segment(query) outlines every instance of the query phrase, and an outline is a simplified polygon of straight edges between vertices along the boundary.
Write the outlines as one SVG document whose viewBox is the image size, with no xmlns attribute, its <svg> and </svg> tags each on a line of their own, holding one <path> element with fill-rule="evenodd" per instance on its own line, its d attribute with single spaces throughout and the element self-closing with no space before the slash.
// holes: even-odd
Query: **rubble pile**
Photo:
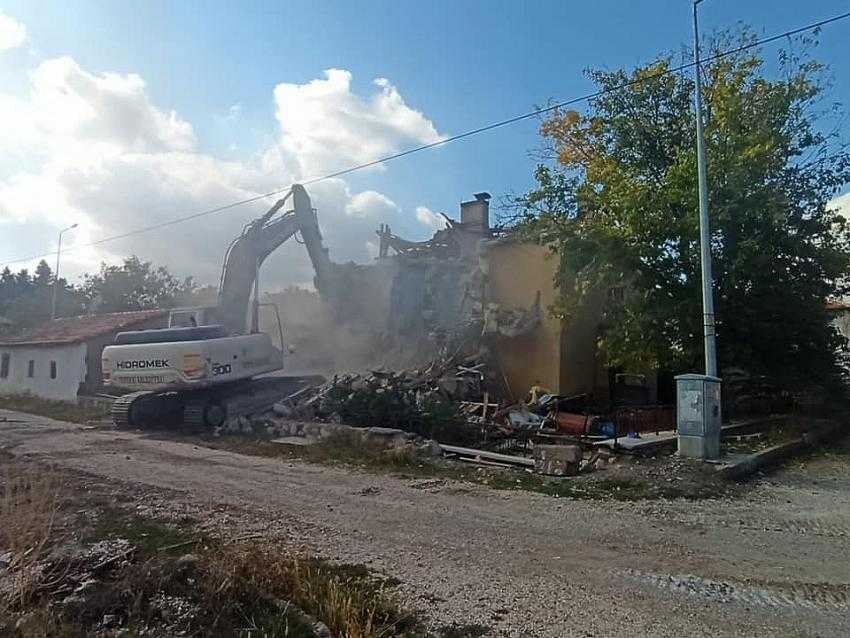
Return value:
<svg viewBox="0 0 850 638">
<path fill-rule="evenodd" d="M 432 362 L 426 368 L 398 371 L 374 370 L 367 374 L 346 374 L 336 375 L 326 383 L 305 388 L 276 404 L 275 413 L 295 419 L 329 421 L 364 427 L 382 427 L 395 428 L 437 440 L 477 440 L 480 436 L 480 430 L 488 428 L 489 420 L 475 416 L 469 406 L 474 405 L 471 400 L 489 395 L 485 364 L 467 360 L 456 364 L 454 356 Z"/>
</svg>

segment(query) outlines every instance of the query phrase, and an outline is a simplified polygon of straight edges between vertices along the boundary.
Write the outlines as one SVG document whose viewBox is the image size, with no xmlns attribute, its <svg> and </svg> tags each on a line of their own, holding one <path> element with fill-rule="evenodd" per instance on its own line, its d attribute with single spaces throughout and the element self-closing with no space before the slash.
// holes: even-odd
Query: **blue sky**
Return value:
<svg viewBox="0 0 850 638">
<path fill-rule="evenodd" d="M 676 49 L 691 38 L 690 4 L 687 0 L 518 2 L 491 1 L 429 2 L 121 2 L 6 0 L 0 3 L 1 10 L 26 26 L 29 44 L 0 56 L 0 86 L 10 93 L 27 93 L 32 69 L 44 60 L 68 55 L 90 73 L 139 74 L 152 104 L 192 124 L 197 151 L 223 160 L 241 161 L 274 143 L 277 133 L 272 91 L 278 83 L 305 85 L 331 67 L 351 71 L 351 92 L 366 97 L 375 92 L 374 78 L 388 78 L 409 108 L 419 112 L 444 136 L 527 111 L 549 99 L 572 98 L 593 88 L 581 73 L 587 67 L 615 68 L 648 62 L 660 51 Z M 527 155 L 538 143 L 536 121 L 528 121 L 394 162 L 383 171 L 369 171 L 346 179 L 353 191 L 372 190 L 385 194 L 408 217 L 417 206 L 455 214 L 458 201 L 482 189 L 497 195 L 528 188 L 534 163 Z M 791 2 L 707 0 L 700 6 L 703 32 L 747 22 L 760 34 L 769 35 L 848 10 L 848 2 L 818 0 Z M 850 105 L 850 60 L 847 55 L 850 20 L 823 29 L 816 55 L 832 67 L 836 80 L 833 98 Z M 409 232 L 423 234 L 428 230 L 400 221 Z M 9 159 L 0 165 L 9 175 Z"/>
</svg>

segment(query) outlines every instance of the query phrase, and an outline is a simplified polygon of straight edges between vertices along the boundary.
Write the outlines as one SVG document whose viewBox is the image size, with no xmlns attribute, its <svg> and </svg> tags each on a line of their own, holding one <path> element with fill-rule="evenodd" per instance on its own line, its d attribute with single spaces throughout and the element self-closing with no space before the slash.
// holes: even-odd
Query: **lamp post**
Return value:
<svg viewBox="0 0 850 638">
<path fill-rule="evenodd" d="M 59 282 L 60 260 L 61 253 L 62 237 L 65 232 L 75 228 L 79 225 L 75 223 L 70 226 L 60 231 L 58 237 L 58 243 L 56 261 L 56 267 L 54 273 L 54 277 L 52 295 L 51 318 L 56 319 L 57 293 L 57 287 Z"/>
<path fill-rule="evenodd" d="M 678 451 L 680 455 L 714 460 L 720 456 L 721 424 L 721 387 L 717 372 L 715 325 L 709 220 L 708 210 L 709 206 L 703 124 L 698 21 L 698 6 L 703 0 L 692 0 L 694 38 L 695 96 L 700 238 L 705 374 L 685 374 L 677 377 L 677 419 Z"/>
</svg>

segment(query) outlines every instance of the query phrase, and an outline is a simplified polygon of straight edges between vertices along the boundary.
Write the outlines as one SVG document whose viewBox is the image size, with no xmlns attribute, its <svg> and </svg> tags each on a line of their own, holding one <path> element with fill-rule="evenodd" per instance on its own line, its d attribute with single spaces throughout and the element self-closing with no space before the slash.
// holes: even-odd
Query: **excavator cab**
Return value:
<svg viewBox="0 0 850 638">
<path fill-rule="evenodd" d="M 177 328 L 196 327 L 217 324 L 215 316 L 215 307 L 205 306 L 197 307 L 184 307 L 172 309 L 169 313 L 168 328 Z"/>
</svg>

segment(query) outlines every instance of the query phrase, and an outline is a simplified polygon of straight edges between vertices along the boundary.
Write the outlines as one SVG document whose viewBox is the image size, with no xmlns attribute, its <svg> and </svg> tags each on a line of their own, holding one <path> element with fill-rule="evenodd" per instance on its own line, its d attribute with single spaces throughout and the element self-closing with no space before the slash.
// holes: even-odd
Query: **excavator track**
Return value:
<svg viewBox="0 0 850 638">
<path fill-rule="evenodd" d="M 113 404 L 111 414 L 114 423 L 118 428 L 127 427 L 144 429 L 173 426 L 179 423 L 182 417 L 182 404 L 181 397 L 174 393 L 159 393 L 147 391 L 139 391 L 119 397 Z"/>
<path fill-rule="evenodd" d="M 223 424 L 227 416 L 226 408 L 208 395 L 187 400 L 183 407 L 183 416 L 182 421 L 183 425 L 190 428 L 209 427 L 217 427 Z"/>
<path fill-rule="evenodd" d="M 138 400 L 145 396 L 154 394 L 148 391 L 140 391 L 123 395 L 114 401 L 111 408 L 111 416 L 114 424 L 120 428 L 124 428 L 137 425 L 132 417 L 133 404 Z"/>
<path fill-rule="evenodd" d="M 223 425 L 226 418 L 257 413 L 270 408 L 277 401 L 308 385 L 324 381 L 324 377 L 267 377 L 236 383 L 211 390 L 164 392 L 139 391 L 121 396 L 113 404 L 111 413 L 114 424 L 120 428 L 130 428 L 149 429 L 183 425 L 190 428 L 213 428 Z"/>
<path fill-rule="evenodd" d="M 183 412 L 183 426 L 191 428 L 199 428 L 205 426 L 204 420 L 206 405 L 206 401 L 189 401 L 184 405 Z"/>
</svg>

